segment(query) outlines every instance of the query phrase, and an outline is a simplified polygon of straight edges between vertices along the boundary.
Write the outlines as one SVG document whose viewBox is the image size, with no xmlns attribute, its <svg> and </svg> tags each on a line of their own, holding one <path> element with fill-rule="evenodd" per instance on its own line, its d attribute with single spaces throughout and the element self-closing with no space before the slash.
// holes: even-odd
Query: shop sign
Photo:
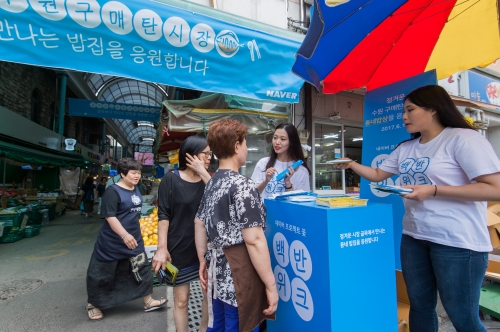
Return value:
<svg viewBox="0 0 500 332">
<path fill-rule="evenodd" d="M 12 0 L 0 2 L 0 60 L 39 66 L 69 69 L 85 72 L 99 73 L 187 88 L 262 99 L 277 100 L 292 103 L 298 102 L 302 80 L 291 72 L 296 52 L 302 43 L 192 12 L 155 1 L 130 0 L 126 1 L 84 0 L 57 0 L 45 1 Z"/>
<path fill-rule="evenodd" d="M 498 73 L 499 75 L 500 73 L 500 60 L 498 60 L 494 62 L 486 67 L 486 68 L 494 71 Z"/>
<path fill-rule="evenodd" d="M 124 119 L 155 122 L 159 122 L 161 107 L 153 107 L 138 105 L 91 100 L 68 98 L 68 114 L 72 116 L 87 117 Z"/>
<path fill-rule="evenodd" d="M 469 99 L 483 102 L 495 105 L 500 105 L 500 81 L 489 76 L 471 71 L 468 71 L 469 93 Z"/>
<path fill-rule="evenodd" d="M 77 140 L 69 138 L 65 139 L 65 150 L 69 151 L 73 151 L 75 150 L 75 146 L 77 142 Z"/>
<path fill-rule="evenodd" d="M 437 83 L 435 71 L 430 71 L 402 81 L 367 92 L 364 102 L 364 115 L 362 159 L 364 164 L 376 168 L 386 159 L 399 143 L 410 138 L 410 134 L 406 130 L 403 120 L 404 100 L 405 96 L 417 87 Z M 402 221 L 404 214 L 404 207 L 401 197 L 378 191 L 369 186 L 370 182 L 361 178 L 361 191 L 360 196 L 374 202 L 392 204 L 393 208 L 396 268 L 401 269 L 399 249 L 402 231 Z M 394 176 L 376 184 L 391 185 L 420 184 L 427 177 L 416 177 L 411 169 L 400 177 Z"/>
<path fill-rule="evenodd" d="M 461 96 L 459 85 L 461 80 L 461 76 L 465 74 L 462 72 L 458 72 L 446 78 L 439 80 L 438 84 L 442 87 L 447 91 L 449 95 L 454 96 Z"/>
</svg>

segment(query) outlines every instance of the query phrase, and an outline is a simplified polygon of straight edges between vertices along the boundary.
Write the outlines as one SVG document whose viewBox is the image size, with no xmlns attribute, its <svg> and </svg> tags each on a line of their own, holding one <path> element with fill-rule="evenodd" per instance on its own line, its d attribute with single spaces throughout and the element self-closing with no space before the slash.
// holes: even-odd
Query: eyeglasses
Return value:
<svg viewBox="0 0 500 332">
<path fill-rule="evenodd" d="M 211 158 L 213 154 L 213 152 L 211 151 L 208 151 L 204 152 L 200 152 L 203 154 L 208 158 Z"/>
</svg>

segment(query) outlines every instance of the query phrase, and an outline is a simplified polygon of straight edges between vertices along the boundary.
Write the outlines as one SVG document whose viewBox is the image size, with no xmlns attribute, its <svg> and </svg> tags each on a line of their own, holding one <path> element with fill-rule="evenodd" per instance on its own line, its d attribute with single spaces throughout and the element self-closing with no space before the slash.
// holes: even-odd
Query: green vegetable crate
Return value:
<svg viewBox="0 0 500 332">
<path fill-rule="evenodd" d="M 16 227 L 20 227 L 22 223 L 24 218 L 28 213 L 29 212 L 25 209 L 20 209 L 15 212 L 11 213 L 4 213 L 0 214 L 0 222 L 5 222 L 5 227 L 10 227 L 8 226 Z"/>
<path fill-rule="evenodd" d="M 24 230 L 25 232 L 25 238 L 30 238 L 39 235 L 42 226 L 40 225 L 32 225 L 30 226 L 26 226 Z"/>
<path fill-rule="evenodd" d="M 496 318 L 500 320 L 500 284 L 493 284 L 487 285 L 481 288 L 480 299 L 479 303 L 480 311 Z"/>
<path fill-rule="evenodd" d="M 24 238 L 25 236 L 25 229 L 20 229 L 12 230 L 12 229 L 9 231 L 4 233 L 2 237 L 0 237 L 0 243 L 13 243 L 18 241 Z"/>
</svg>

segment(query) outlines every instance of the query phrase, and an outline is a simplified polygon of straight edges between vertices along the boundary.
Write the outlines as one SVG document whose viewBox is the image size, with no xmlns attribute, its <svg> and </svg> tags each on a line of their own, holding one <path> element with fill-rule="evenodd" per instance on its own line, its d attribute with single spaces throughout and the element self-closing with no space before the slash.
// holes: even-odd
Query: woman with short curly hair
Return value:
<svg viewBox="0 0 500 332">
<path fill-rule="evenodd" d="M 209 309 L 209 322 L 207 331 L 257 331 L 260 323 L 266 319 L 273 319 L 277 307 L 278 297 L 275 281 L 270 262 L 270 258 L 264 231 L 266 224 L 266 211 L 254 182 L 245 176 L 238 173 L 239 168 L 245 165 L 248 152 L 246 142 L 247 127 L 235 120 L 222 120 L 210 125 L 207 141 L 213 152 L 219 160 L 219 168 L 208 182 L 195 219 L 195 239 L 200 265 L 200 280 L 203 288 L 207 293 Z M 250 294 L 247 289 L 253 290 Z"/>
</svg>

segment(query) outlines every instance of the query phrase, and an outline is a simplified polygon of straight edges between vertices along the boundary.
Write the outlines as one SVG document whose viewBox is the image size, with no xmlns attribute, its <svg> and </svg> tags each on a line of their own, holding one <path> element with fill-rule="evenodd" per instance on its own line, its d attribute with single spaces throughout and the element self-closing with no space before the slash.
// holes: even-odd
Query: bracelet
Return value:
<svg viewBox="0 0 500 332">
<path fill-rule="evenodd" d="M 435 185 L 435 191 L 433 197 L 435 197 L 437 193 L 437 185 Z"/>
<path fill-rule="evenodd" d="M 285 185 L 285 189 L 288 189 L 286 190 L 291 189 L 293 188 L 293 185 L 289 186 L 291 187 L 286 187 Z"/>
<path fill-rule="evenodd" d="M 123 241 L 124 237 L 126 237 L 129 233 L 128 232 L 122 236 L 121 238 Z"/>
</svg>

